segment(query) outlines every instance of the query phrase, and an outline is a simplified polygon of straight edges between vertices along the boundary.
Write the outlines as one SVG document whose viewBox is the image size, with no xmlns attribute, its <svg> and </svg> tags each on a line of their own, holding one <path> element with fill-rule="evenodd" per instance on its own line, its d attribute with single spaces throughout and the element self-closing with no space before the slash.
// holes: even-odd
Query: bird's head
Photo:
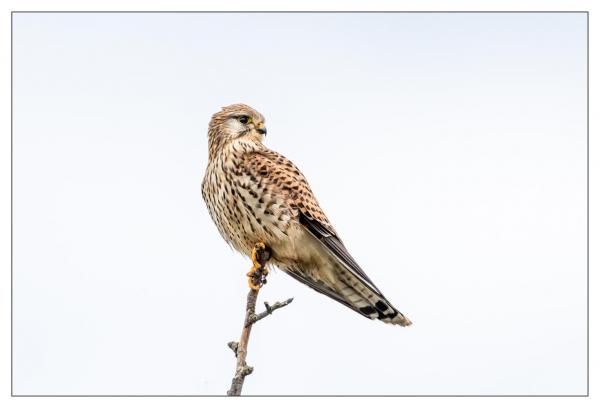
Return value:
<svg viewBox="0 0 600 408">
<path fill-rule="evenodd" d="M 221 110 L 213 115 L 209 124 L 209 132 L 208 130 L 209 144 L 212 146 L 222 146 L 226 143 L 240 138 L 244 138 L 261 142 L 267 132 L 266 128 L 264 124 L 265 120 L 261 114 L 249 106 L 242 104 L 234 104 L 222 108 Z"/>
</svg>

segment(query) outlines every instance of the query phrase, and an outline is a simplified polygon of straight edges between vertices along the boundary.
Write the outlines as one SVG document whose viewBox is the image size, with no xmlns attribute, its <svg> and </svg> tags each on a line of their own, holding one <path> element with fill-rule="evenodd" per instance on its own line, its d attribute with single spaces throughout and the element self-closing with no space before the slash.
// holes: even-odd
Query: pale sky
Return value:
<svg viewBox="0 0 600 408">
<path fill-rule="evenodd" d="M 240 337 L 250 261 L 230 250 L 219 235 L 201 198 L 200 185 L 207 162 L 207 125 L 211 115 L 225 105 L 242 101 L 265 115 L 269 132 L 265 144 L 292 159 L 306 175 L 317 197 L 351 253 L 387 298 L 415 323 L 408 329 L 368 320 L 276 270 L 260 294 L 259 303 L 295 297 L 294 303 L 259 323 L 253 329 L 247 362 L 256 369 L 246 380 L 243 394 L 585 394 L 586 380 L 586 14 L 14 14 L 13 252 L 14 294 L 14 393 L 19 394 L 226 394 L 236 363 L 226 343 Z"/>
</svg>

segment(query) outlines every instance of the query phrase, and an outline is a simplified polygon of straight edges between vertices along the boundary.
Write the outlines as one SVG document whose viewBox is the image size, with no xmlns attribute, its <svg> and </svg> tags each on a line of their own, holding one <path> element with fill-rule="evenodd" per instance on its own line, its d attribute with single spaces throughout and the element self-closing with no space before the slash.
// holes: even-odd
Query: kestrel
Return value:
<svg viewBox="0 0 600 408">
<path fill-rule="evenodd" d="M 235 249 L 253 259 L 254 267 L 248 276 L 259 266 L 256 259 L 256 245 L 270 250 L 269 264 L 274 265 L 299 281 L 370 319 L 378 319 L 386 323 L 408 326 L 412 323 L 389 302 L 348 252 L 338 235 L 319 205 L 304 176 L 292 162 L 280 154 L 269 149 L 262 143 L 267 131 L 264 125 L 265 119 L 259 112 L 244 104 L 236 104 L 225 107 L 212 116 L 208 129 L 209 160 L 202 186 L 202 194 L 212 218 L 223 238 Z M 249 277 L 249 286 L 257 290 L 259 286 Z"/>
</svg>

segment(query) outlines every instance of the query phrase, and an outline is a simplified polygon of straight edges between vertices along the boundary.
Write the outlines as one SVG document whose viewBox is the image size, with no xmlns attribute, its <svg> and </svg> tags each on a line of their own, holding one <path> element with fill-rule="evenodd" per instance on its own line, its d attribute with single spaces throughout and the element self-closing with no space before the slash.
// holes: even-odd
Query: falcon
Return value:
<svg viewBox="0 0 600 408">
<path fill-rule="evenodd" d="M 258 290 L 262 284 L 252 279 L 260 264 L 257 260 L 257 249 L 268 249 L 270 256 L 268 263 L 282 270 L 302 283 L 370 319 L 377 319 L 390 324 L 407 326 L 412 323 L 390 303 L 349 253 L 330 222 L 320 207 L 306 179 L 297 167 L 284 156 L 266 147 L 263 142 L 267 132 L 263 115 L 245 104 L 235 104 L 223 108 L 211 118 L 208 131 L 208 164 L 202 184 L 202 193 L 211 217 L 224 240 L 236 250 L 252 258 L 254 266 L 248 274 L 248 282 L 251 289 Z"/>
</svg>

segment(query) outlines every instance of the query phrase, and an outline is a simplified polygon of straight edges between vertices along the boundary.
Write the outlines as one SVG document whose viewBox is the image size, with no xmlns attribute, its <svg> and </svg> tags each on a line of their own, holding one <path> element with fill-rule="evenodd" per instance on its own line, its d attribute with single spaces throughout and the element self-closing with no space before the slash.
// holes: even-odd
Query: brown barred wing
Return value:
<svg viewBox="0 0 600 408">
<path fill-rule="evenodd" d="M 305 177 L 300 171 L 289 159 L 278 153 L 269 150 L 250 153 L 245 156 L 244 164 L 245 170 L 250 174 L 251 180 L 261 185 L 266 192 L 272 195 L 280 196 L 284 198 L 289 206 L 294 212 L 295 220 L 299 222 L 298 215 L 303 214 L 311 219 L 317 220 L 320 224 L 325 226 L 330 231 L 334 231 L 333 227 L 321 209 Z"/>
</svg>

